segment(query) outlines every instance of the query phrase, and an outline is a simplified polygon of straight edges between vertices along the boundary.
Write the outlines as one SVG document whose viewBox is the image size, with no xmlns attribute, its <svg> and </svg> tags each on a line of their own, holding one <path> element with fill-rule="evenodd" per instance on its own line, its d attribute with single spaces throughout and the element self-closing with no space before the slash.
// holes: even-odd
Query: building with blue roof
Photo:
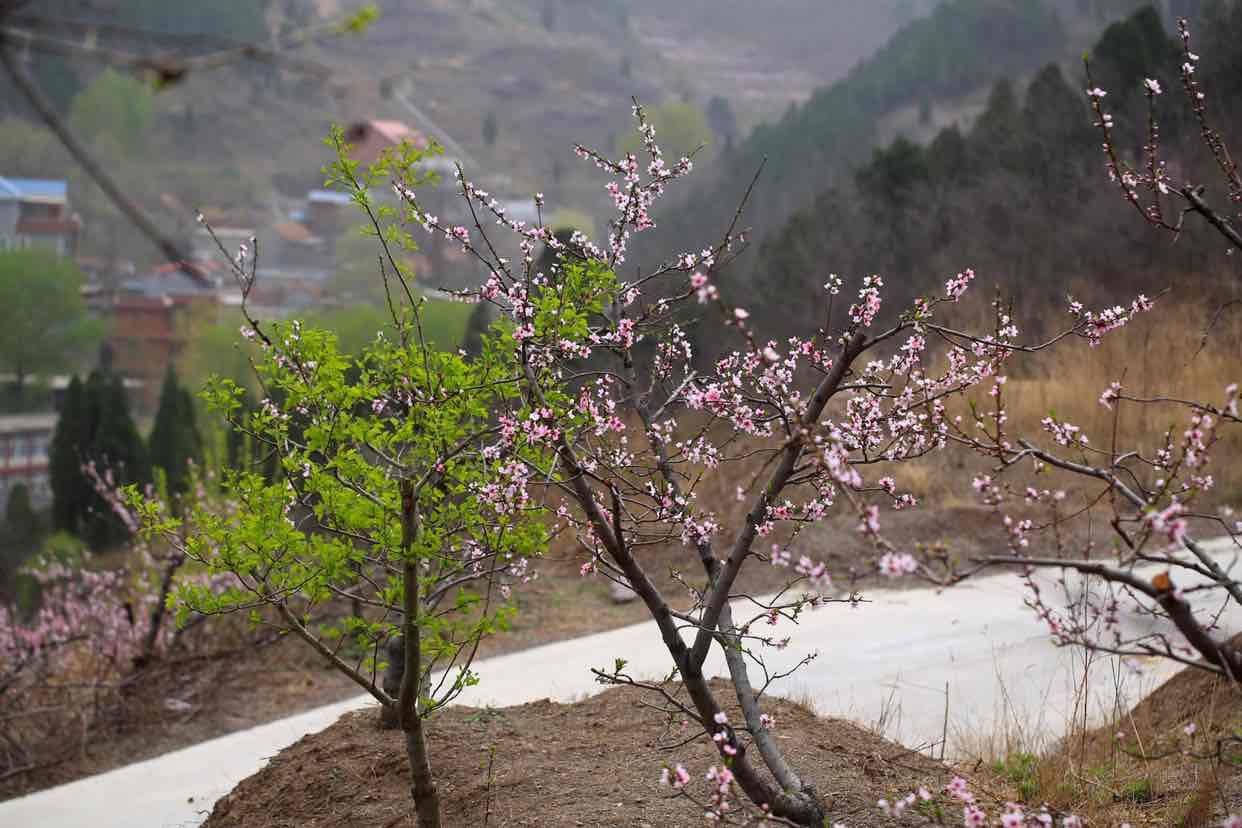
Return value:
<svg viewBox="0 0 1242 828">
<path fill-rule="evenodd" d="M 0 175 L 0 249 L 22 249 L 41 246 L 51 248 L 61 255 L 70 256 L 75 254 L 81 220 L 70 212 L 67 182 L 62 180 L 15 178 Z"/>
</svg>

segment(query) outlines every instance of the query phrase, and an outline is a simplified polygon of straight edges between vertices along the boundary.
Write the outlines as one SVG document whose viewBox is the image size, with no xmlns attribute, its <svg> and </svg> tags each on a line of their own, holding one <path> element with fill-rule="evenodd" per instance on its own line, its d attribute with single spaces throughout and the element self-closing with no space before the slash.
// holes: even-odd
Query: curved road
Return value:
<svg viewBox="0 0 1242 828">
<path fill-rule="evenodd" d="M 1176 671 L 1167 662 L 1151 661 L 1138 672 L 1111 659 L 1098 658 L 1083 677 L 1081 653 L 1051 646 L 1046 633 L 1023 602 L 1023 586 L 1014 575 L 999 575 L 969 582 L 942 593 L 925 590 L 877 590 L 864 595 L 869 602 L 853 608 L 834 604 L 805 615 L 800 626 L 778 625 L 776 635 L 794 635 L 792 644 L 772 658 L 771 670 L 784 671 L 813 650 L 819 657 L 792 676 L 773 684 L 772 692 L 811 704 L 822 714 L 841 716 L 883 729 L 886 735 L 914 748 L 934 745 L 947 730 L 950 754 L 978 747 L 981 740 L 1004 732 L 1022 739 L 1025 748 L 1060 735 L 1085 699 L 1093 719 L 1133 703 Z M 325 728 L 345 712 L 371 705 L 369 698 L 361 697 L 244 731 L 0 805 L 0 828 L 159 828 L 200 825 L 214 802 L 283 748 L 307 734 Z M 625 657 L 632 676 L 651 677 L 667 674 L 671 665 L 651 622 L 483 661 L 475 665 L 482 681 L 461 697 L 461 704 L 507 706 L 546 698 L 569 701 L 600 690 L 589 670 Z M 1242 607 L 1221 620 L 1227 631 L 1242 629 Z M 1234 562 L 1227 542 L 1212 545 L 1224 566 Z M 708 665 L 714 674 L 724 674 L 722 658 Z M 1135 615 L 1124 623 L 1136 627 L 1143 622 Z"/>
</svg>

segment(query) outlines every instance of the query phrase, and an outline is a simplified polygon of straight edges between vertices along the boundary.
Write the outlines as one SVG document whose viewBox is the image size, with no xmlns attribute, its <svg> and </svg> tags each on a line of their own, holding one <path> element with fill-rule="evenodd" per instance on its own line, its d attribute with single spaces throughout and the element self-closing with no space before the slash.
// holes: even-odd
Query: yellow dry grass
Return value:
<svg viewBox="0 0 1242 828">
<path fill-rule="evenodd" d="M 1171 403 L 1139 404 L 1124 402 L 1109 409 L 1098 401 L 1113 381 L 1122 383 L 1124 393 L 1133 397 L 1196 400 L 1220 407 L 1228 385 L 1242 381 L 1242 306 L 1220 310 L 1215 304 L 1159 302 L 1153 311 L 1141 315 L 1123 329 L 1109 334 L 1093 349 L 1080 340 L 1065 341 L 1037 354 L 1016 356 L 1008 365 L 1003 397 L 1008 420 L 1006 431 L 1012 437 L 1034 437 L 1037 443 L 1051 445 L 1039 422 L 1047 416 L 1082 427 L 1095 451 L 1122 453 L 1138 449 L 1149 458 L 1171 429 L 1176 442 L 1189 423 L 1190 409 Z M 1242 428 L 1224 427 L 1209 470 L 1217 484 L 1209 499 L 1217 504 L 1242 501 L 1242 464 L 1235 462 L 1242 451 Z M 994 402 L 982 388 L 971 397 L 983 409 L 990 410 Z M 1097 461 L 1107 460 L 1103 454 L 1087 454 Z M 932 485 L 930 491 L 945 491 L 945 487 Z M 945 467 L 939 460 L 930 468 Z"/>
</svg>

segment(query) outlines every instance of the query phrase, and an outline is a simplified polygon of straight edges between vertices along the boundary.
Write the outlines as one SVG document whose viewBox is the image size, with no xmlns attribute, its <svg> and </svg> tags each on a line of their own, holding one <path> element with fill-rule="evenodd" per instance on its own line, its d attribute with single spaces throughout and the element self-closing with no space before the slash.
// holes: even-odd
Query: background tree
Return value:
<svg viewBox="0 0 1242 828">
<path fill-rule="evenodd" d="M 82 460 L 81 447 L 89 443 L 91 430 L 84 385 L 76 374 L 67 388 L 49 451 L 49 477 L 53 496 L 52 507 L 52 524 L 54 529 L 78 534 L 89 503 L 90 488 L 81 471 Z"/>
<path fill-rule="evenodd" d="M 111 68 L 106 68 L 70 102 L 68 119 L 70 127 L 80 134 L 90 137 L 92 144 L 98 146 L 101 140 L 107 140 L 122 150 L 123 154 L 141 153 L 152 125 L 154 102 L 150 87 L 130 75 L 123 74 Z"/>
<path fill-rule="evenodd" d="M 43 524 L 33 507 L 28 487 L 23 483 L 17 483 L 9 491 L 3 522 L 0 526 L 0 595 L 4 592 L 14 573 L 39 550 L 43 534 Z"/>
<path fill-rule="evenodd" d="M 194 402 L 188 391 L 180 385 L 174 368 L 170 365 L 164 379 L 155 420 L 149 439 L 150 462 L 153 468 L 158 468 L 164 471 L 169 494 L 179 495 L 185 492 L 190 482 L 189 463 L 202 461 L 202 440 L 197 426 Z"/>
<path fill-rule="evenodd" d="M 151 87 L 132 76 L 107 68 L 72 100 L 67 119 L 67 128 L 84 139 L 97 160 L 116 180 L 124 182 L 126 194 L 140 203 L 153 203 L 163 185 L 144 173 L 143 149 L 149 146 L 155 106 Z M 145 258 L 147 247 L 140 230 L 131 224 L 85 169 L 70 167 L 69 179 L 74 193 L 75 207 L 84 217 L 82 244 L 94 253 L 110 258 Z M 136 257 L 133 251 L 144 251 L 144 256 Z"/>
<path fill-rule="evenodd" d="M 48 250 L 36 249 L 0 252 L 0 369 L 14 376 L 13 391 L 17 404 L 21 404 L 26 382 L 33 375 L 46 375 L 74 368 L 79 358 L 90 352 L 100 339 L 102 328 L 99 323 L 88 318 L 81 295 L 82 275 L 73 262 Z"/>
<path fill-rule="evenodd" d="M 146 447 L 130 413 L 128 397 L 121 378 L 113 373 L 96 370 L 89 376 L 84 388 L 85 408 L 85 438 L 76 446 L 82 465 L 92 465 L 99 476 L 114 485 L 145 485 L 151 481 L 149 459 Z M 81 518 L 81 535 L 94 550 L 103 550 L 128 538 L 130 530 L 108 501 L 104 499 L 88 479 L 89 492 L 86 509 Z"/>
<path fill-rule="evenodd" d="M 499 129 L 496 116 L 494 112 L 489 110 L 484 117 L 482 124 L 482 137 L 486 146 L 493 147 L 497 139 Z"/>
<path fill-rule="evenodd" d="M 738 135 L 738 125 L 732 108 L 727 98 L 718 95 L 712 97 L 708 102 L 705 113 L 706 118 L 711 130 L 726 151 L 731 150 Z"/>
<path fill-rule="evenodd" d="M 26 542 L 34 542 L 41 533 L 41 522 L 32 505 L 29 489 L 24 483 L 18 483 L 11 488 L 9 494 L 5 512 L 5 522 L 12 536 Z"/>
<path fill-rule="evenodd" d="M 657 138 L 669 157 L 670 163 L 710 143 L 712 132 L 702 112 L 691 103 L 672 100 L 649 110 L 649 122 L 656 129 Z M 632 131 L 627 131 L 616 138 L 615 147 L 619 153 L 630 152 L 641 155 L 643 147 L 640 137 Z"/>
</svg>

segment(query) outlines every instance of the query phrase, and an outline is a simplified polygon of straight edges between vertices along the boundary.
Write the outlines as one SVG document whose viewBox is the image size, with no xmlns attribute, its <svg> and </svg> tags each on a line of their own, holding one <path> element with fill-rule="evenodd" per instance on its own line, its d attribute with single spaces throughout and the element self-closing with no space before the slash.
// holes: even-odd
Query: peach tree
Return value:
<svg viewBox="0 0 1242 828">
<path fill-rule="evenodd" d="M 654 620 L 672 672 L 664 681 L 629 675 L 622 657 L 593 671 L 602 683 L 639 687 L 716 749 L 720 761 L 707 771 L 708 794 L 692 794 L 685 768 L 667 769 L 663 779 L 715 820 L 756 819 L 778 824 L 830 824 L 829 805 L 786 756 L 763 704 L 766 691 L 788 672 L 768 657 L 789 644 L 769 627 L 833 604 L 858 605 L 859 593 L 837 593 L 825 563 L 800 552 L 799 534 L 843 510 L 856 517 L 855 530 L 875 546 L 875 565 L 883 575 L 935 575 L 934 567 L 886 541 L 880 531 L 880 506 L 901 509 L 916 505 L 884 469 L 945 450 L 961 421 L 950 409 L 972 389 L 992 387 L 1009 357 L 1046 348 L 1050 341 L 1021 344 L 1016 324 L 998 303 L 991 325 L 975 333 L 948 328 L 937 314 L 965 296 L 976 276 L 969 270 L 949 277 L 941 290 L 894 314 L 883 313 L 883 280 L 869 275 L 847 289 L 844 279 L 829 275 L 819 298 L 825 324 L 818 331 L 775 339 L 759 336 L 744 304 L 720 291 L 717 277 L 746 243 L 736 221 L 713 246 L 674 254 L 655 267 L 623 275 L 631 241 L 654 224 L 652 208 L 668 186 L 691 171 L 690 158 L 667 163 L 639 106 L 635 112 L 642 150 L 614 159 L 580 146 L 577 154 L 603 171 L 616 213 L 601 244 L 578 232 L 566 242 L 542 222 L 543 197 L 536 194 L 537 222 L 514 221 L 499 201 L 458 172 L 458 187 L 469 218 L 457 225 L 424 210 L 413 186 L 394 180 L 406 220 L 457 245 L 487 273 L 485 283 L 462 298 L 494 304 L 501 319 L 489 338 L 489 352 L 511 358 L 519 391 L 502 406 L 492 451 L 507 456 L 531 446 L 526 472 L 544 484 L 560 530 L 574 533 L 583 551 L 582 574 L 617 581 L 634 590 Z M 700 571 L 696 577 L 676 570 L 671 591 L 659 582 L 655 549 L 680 548 Z M 736 519 L 700 503 L 699 493 L 715 479 L 736 492 L 742 514 Z M 775 594 L 757 595 L 744 586 L 744 570 L 772 565 L 789 575 Z M 731 721 L 706 664 L 712 652 L 722 656 L 741 721 Z M 1051 339 L 1095 337 L 1099 314 L 1083 310 Z M 711 330 L 721 353 L 698 354 L 687 329 Z M 520 255 L 514 260 L 499 254 L 495 228 L 515 239 Z M 1117 327 L 1143 308 L 1123 311 Z"/>
</svg>

